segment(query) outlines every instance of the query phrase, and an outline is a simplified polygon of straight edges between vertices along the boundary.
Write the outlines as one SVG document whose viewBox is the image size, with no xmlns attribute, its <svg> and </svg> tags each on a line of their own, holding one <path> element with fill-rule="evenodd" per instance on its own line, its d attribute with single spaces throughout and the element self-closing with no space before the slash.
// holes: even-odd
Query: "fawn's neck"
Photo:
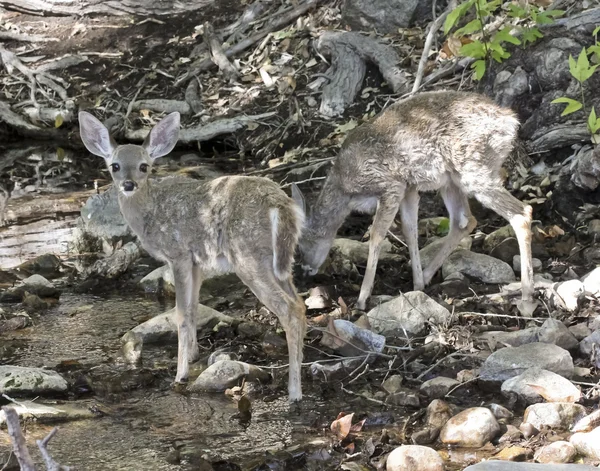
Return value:
<svg viewBox="0 0 600 471">
<path fill-rule="evenodd" d="M 153 199 L 150 187 L 150 182 L 148 182 L 140 188 L 132 196 L 126 196 L 119 192 L 118 199 L 121 212 L 126 222 L 137 236 L 141 239 L 143 238 L 144 228 L 147 224 L 150 213 L 153 206 Z"/>
<path fill-rule="evenodd" d="M 327 178 L 315 205 L 313 206 L 309 224 L 309 228 L 317 235 L 322 238 L 333 239 L 346 218 L 351 211 L 350 204 L 350 196 L 344 193 L 335 176 L 331 175 Z"/>
</svg>

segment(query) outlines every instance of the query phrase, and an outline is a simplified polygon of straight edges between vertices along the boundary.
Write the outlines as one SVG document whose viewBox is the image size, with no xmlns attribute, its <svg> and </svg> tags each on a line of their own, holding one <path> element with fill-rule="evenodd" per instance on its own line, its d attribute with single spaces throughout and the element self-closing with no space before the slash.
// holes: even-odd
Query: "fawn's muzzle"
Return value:
<svg viewBox="0 0 600 471">
<path fill-rule="evenodd" d="M 123 190 L 127 192 L 133 191 L 136 187 L 137 186 L 136 183 L 130 180 L 128 180 L 123 182 Z"/>
</svg>

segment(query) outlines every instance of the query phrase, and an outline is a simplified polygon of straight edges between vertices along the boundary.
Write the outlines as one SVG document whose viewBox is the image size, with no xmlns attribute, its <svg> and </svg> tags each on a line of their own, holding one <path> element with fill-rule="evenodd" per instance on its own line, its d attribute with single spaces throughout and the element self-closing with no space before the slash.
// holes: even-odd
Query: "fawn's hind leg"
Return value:
<svg viewBox="0 0 600 471">
<path fill-rule="evenodd" d="M 419 194 L 416 187 L 411 186 L 407 188 L 404 199 L 402 201 L 400 207 L 401 220 L 402 224 L 402 229 L 408 249 L 411 262 L 413 278 L 413 284 L 414 290 L 423 290 L 425 285 L 423 278 L 423 274 L 420 257 L 418 243 L 418 218 Z"/>
<path fill-rule="evenodd" d="M 178 260 L 170 263 L 174 277 L 176 296 L 176 319 L 178 330 L 178 354 L 177 371 L 175 382 L 181 382 L 187 380 L 189 372 L 189 367 L 188 362 L 194 355 L 192 351 L 193 341 L 195 338 L 195 314 L 192 310 L 194 305 L 194 299 L 196 299 L 196 310 L 197 306 L 198 293 L 194 291 L 194 268 L 191 260 Z M 197 342 L 195 346 L 197 349 Z"/>
<path fill-rule="evenodd" d="M 449 232 L 439 250 L 424 270 L 423 275 L 425 285 L 428 284 L 450 254 L 458 245 L 462 239 L 473 231 L 476 226 L 477 222 L 471 213 L 467 196 L 456 184 L 451 182 L 441 190 L 441 194 L 449 214 L 450 223 Z"/>
<path fill-rule="evenodd" d="M 188 356 L 189 362 L 196 362 L 200 357 L 200 353 L 197 338 L 197 321 L 199 302 L 199 293 L 203 279 L 203 275 L 198 265 L 194 264 L 192 267 L 192 286 L 190 294 L 189 294 L 191 302 L 190 311 L 191 309 L 190 323 L 189 338 L 190 346 Z"/>
<path fill-rule="evenodd" d="M 381 245 L 399 210 L 402 199 L 404 195 L 404 187 L 400 193 L 392 193 L 383 195 L 378 201 L 377 210 L 371 228 L 369 246 L 369 252 L 367 265 L 357 304 L 357 308 L 361 310 L 365 309 L 367 300 L 371 294 L 373 288 L 375 276 Z"/>
<path fill-rule="evenodd" d="M 303 356 L 303 341 L 306 331 L 305 306 L 292 284 L 291 277 L 285 280 L 278 280 L 268 267 L 260 267 L 256 269 L 245 268 L 236 270 L 237 275 L 252 291 L 263 304 L 277 316 L 286 333 L 289 356 L 289 378 L 288 389 L 290 402 L 298 401 L 302 398 L 301 381 L 301 364 Z"/>
</svg>

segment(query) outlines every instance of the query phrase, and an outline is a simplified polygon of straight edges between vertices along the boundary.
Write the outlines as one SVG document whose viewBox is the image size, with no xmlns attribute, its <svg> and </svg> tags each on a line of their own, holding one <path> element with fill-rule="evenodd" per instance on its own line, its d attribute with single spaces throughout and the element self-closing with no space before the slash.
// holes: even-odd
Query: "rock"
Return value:
<svg viewBox="0 0 600 471">
<path fill-rule="evenodd" d="M 600 247 L 596 246 L 592 246 L 587 248 L 583 250 L 583 255 L 584 261 L 586 265 L 596 265 L 600 263 Z"/>
<path fill-rule="evenodd" d="M 597 267 L 589 273 L 580 279 L 583 282 L 586 295 L 600 297 L 600 267 Z"/>
<path fill-rule="evenodd" d="M 583 298 L 585 291 L 584 284 L 578 280 L 569 280 L 564 282 L 558 283 L 553 286 L 554 291 L 556 292 L 556 296 L 554 296 L 554 302 L 559 306 L 569 311 L 573 311 L 578 308 L 579 300 Z"/>
<path fill-rule="evenodd" d="M 542 463 L 568 463 L 573 462 L 577 454 L 577 451 L 573 445 L 566 441 L 556 441 L 537 450 L 534 456 L 535 461 Z"/>
<path fill-rule="evenodd" d="M 30 324 L 31 320 L 29 316 L 23 315 L 18 315 L 6 320 L 0 320 L 0 335 L 4 332 L 8 332 L 12 331 L 19 330 L 26 327 Z"/>
<path fill-rule="evenodd" d="M 121 352 L 126 362 L 132 365 L 141 365 L 142 363 L 143 339 L 141 334 L 130 332 L 128 336 L 128 341 L 122 344 Z"/>
<path fill-rule="evenodd" d="M 401 389 L 404 378 L 400 375 L 392 375 L 385 380 L 382 384 L 382 388 L 389 394 L 392 394 L 397 392 Z"/>
<path fill-rule="evenodd" d="M 582 355 L 586 357 L 591 356 L 594 351 L 594 348 L 598 348 L 600 345 L 600 329 L 593 332 L 593 333 L 583 339 L 579 344 L 579 350 Z M 596 347 L 593 346 L 596 345 Z"/>
<path fill-rule="evenodd" d="M 217 350 L 210 355 L 207 361 L 207 366 L 210 366 L 217 362 L 226 360 L 231 361 L 238 361 L 238 355 L 232 352 L 228 352 L 220 350 Z"/>
<path fill-rule="evenodd" d="M 600 236 L 600 219 L 594 219 L 588 222 L 588 233 L 591 235 L 596 235 Z"/>
<path fill-rule="evenodd" d="M 173 339 L 177 337 L 177 327 L 175 319 L 176 313 L 174 307 L 167 312 L 160 314 L 137 326 L 127 333 L 121 338 L 121 342 L 124 344 L 131 340 L 131 334 L 140 334 L 143 343 L 151 343 L 160 342 L 167 339 Z M 234 320 L 230 317 L 216 311 L 203 305 L 199 305 L 197 317 L 197 328 L 200 330 L 210 325 L 215 325 L 220 322 L 228 324 L 233 324 Z"/>
<path fill-rule="evenodd" d="M 421 237 L 429 237 L 433 234 L 434 235 L 443 235 L 443 232 L 448 232 L 449 226 L 449 217 L 439 216 L 441 217 L 432 217 L 420 219 L 418 222 L 418 235 Z M 445 225 L 445 231 L 440 229 Z"/>
<path fill-rule="evenodd" d="M 54 404 L 50 405 L 46 405 L 38 402 L 24 401 L 20 400 L 17 404 L 9 404 L 15 410 L 21 419 L 34 419 L 38 423 L 54 423 L 93 418 L 97 416 L 87 408 L 80 408 L 66 404 L 58 405 Z M 0 410 L 0 425 L 6 422 L 6 417 L 4 411 Z"/>
<path fill-rule="evenodd" d="M 515 281 L 515 275 L 510 265 L 500 260 L 484 254 L 480 254 L 464 250 L 457 250 L 447 258 L 442 267 L 442 274 L 444 278 L 453 273 L 458 272 L 485 283 L 494 284 L 500 284 L 509 283 Z"/>
<path fill-rule="evenodd" d="M 387 471 L 444 471 L 444 462 L 438 453 L 433 449 L 428 447 L 417 445 L 402 445 L 391 452 L 387 457 L 386 468 Z"/>
<path fill-rule="evenodd" d="M 587 415 L 586 410 L 582 405 L 570 403 L 561 403 L 555 402 L 553 403 L 540 403 L 531 405 L 525 410 L 524 417 L 524 422 L 528 423 L 540 430 L 544 427 L 556 429 L 567 430 L 579 419 Z"/>
<path fill-rule="evenodd" d="M 400 388 L 399 390 L 387 396 L 385 402 L 392 405 L 401 406 L 420 407 L 420 401 L 419 396 L 416 392 L 406 388 Z"/>
<path fill-rule="evenodd" d="M 355 356 L 362 355 L 366 352 L 372 352 L 381 353 L 385 346 L 386 338 L 369 330 L 361 328 L 346 320 L 340 319 L 335 319 L 329 326 L 327 331 L 323 333 L 321 344 L 338 351 L 344 356 Z"/>
<path fill-rule="evenodd" d="M 38 311 L 42 311 L 48 308 L 49 304 L 38 296 L 34 294 L 25 293 L 22 302 L 23 307 L 30 313 Z"/>
<path fill-rule="evenodd" d="M 567 350 L 573 350 L 577 348 L 579 344 L 577 340 L 565 325 L 560 321 L 549 317 L 542 325 L 539 330 L 538 335 L 539 342 L 554 344 Z"/>
<path fill-rule="evenodd" d="M 584 322 L 571 326 L 568 328 L 571 333 L 578 341 L 582 340 L 586 337 L 592 334 L 592 330 L 587 326 L 587 323 Z"/>
<path fill-rule="evenodd" d="M 29 293 L 37 295 L 41 297 L 58 297 L 59 291 L 53 284 L 42 276 L 37 274 L 29 277 L 23 280 L 22 283 L 23 289 Z"/>
<path fill-rule="evenodd" d="M 451 318 L 448 310 L 430 298 L 425 293 L 418 291 L 413 291 L 404 294 L 378 306 L 367 313 L 368 319 L 373 330 L 382 335 L 403 338 L 415 336 L 424 332 L 427 322 L 437 325 L 444 325 Z"/>
<path fill-rule="evenodd" d="M 516 236 L 514 231 L 511 225 L 506 225 L 486 235 L 484 239 L 483 246 L 484 251 L 489 254 L 497 247 L 508 239 L 512 239 L 516 240 Z M 509 262 L 513 259 L 511 255 L 510 259 L 505 260 L 503 261 Z M 518 255 L 518 247 L 516 252 Z"/>
<path fill-rule="evenodd" d="M 48 279 L 54 279 L 62 276 L 61 270 L 62 264 L 59 258 L 53 254 L 44 254 L 27 261 L 15 268 L 15 270 L 21 278 L 24 278 L 36 274 Z"/>
<path fill-rule="evenodd" d="M 221 392 L 236 385 L 240 379 L 244 378 L 248 381 L 257 381 L 266 382 L 270 378 L 269 374 L 257 367 L 240 361 L 222 360 L 216 362 L 203 371 L 194 382 L 187 389 L 193 392 Z"/>
<path fill-rule="evenodd" d="M 265 328 L 263 325 L 257 322 L 249 321 L 242 321 L 237 326 L 237 330 L 238 336 L 242 339 L 259 339 L 264 334 Z"/>
<path fill-rule="evenodd" d="M 344 23 L 356 30 L 371 30 L 375 29 L 380 33 L 397 33 L 398 28 L 406 28 L 413 25 L 416 19 L 422 20 L 431 17 L 431 1 L 427 0 L 408 0 L 400 2 L 395 2 L 387 0 L 346 0 L 342 9 L 343 14 L 342 18 Z"/>
<path fill-rule="evenodd" d="M 597 471 L 597 467 L 586 465 L 564 464 L 555 464 L 549 465 L 537 463 L 516 462 L 504 461 L 491 461 L 483 461 L 477 464 L 467 467 L 462 471 Z"/>
<path fill-rule="evenodd" d="M 156 293 L 163 289 L 170 294 L 174 294 L 174 280 L 172 271 L 166 264 L 164 266 L 157 268 L 140 280 L 140 283 L 146 292 Z"/>
<path fill-rule="evenodd" d="M 520 400 L 527 404 L 541 403 L 544 399 L 549 402 L 577 402 L 581 397 L 581 393 L 579 389 L 568 380 L 561 376 L 552 372 L 535 367 L 527 370 L 521 374 L 507 380 L 503 383 L 501 388 L 502 394 L 510 398 L 512 395 L 516 395 Z"/>
<path fill-rule="evenodd" d="M 503 419 L 508 419 L 512 418 L 514 414 L 504 406 L 494 403 L 493 403 L 488 406 L 494 415 L 498 420 Z"/>
<path fill-rule="evenodd" d="M 498 440 L 498 444 L 508 443 L 512 443 L 518 441 L 522 438 L 522 433 L 516 426 L 509 424 L 506 426 L 506 430 L 503 434 Z"/>
<path fill-rule="evenodd" d="M 572 376 L 574 367 L 572 358 L 569 352 L 555 345 L 537 342 L 513 348 L 503 348 L 491 354 L 485 361 L 481 368 L 480 375 L 480 382 L 492 385 L 500 383 L 519 375 L 530 368 L 536 367 L 548 370 L 568 378 Z"/>
<path fill-rule="evenodd" d="M 330 381 L 345 378 L 363 363 L 363 359 L 359 358 L 353 358 L 349 359 L 341 360 L 337 362 L 319 363 L 313 363 L 310 367 L 311 374 L 314 380 L 319 381 Z"/>
<path fill-rule="evenodd" d="M 513 269 L 516 273 L 520 273 L 521 271 L 521 259 L 520 255 L 515 255 L 513 258 L 512 263 Z M 541 271 L 543 267 L 543 265 L 542 261 L 537 258 L 532 258 L 532 265 L 533 271 L 537 273 Z"/>
<path fill-rule="evenodd" d="M 486 342 L 489 348 L 494 348 L 501 346 L 509 345 L 513 347 L 518 347 L 526 344 L 530 344 L 538 341 L 539 327 L 532 327 L 510 332 L 495 331 L 483 332 L 476 336 L 477 340 Z"/>
<path fill-rule="evenodd" d="M 54 371 L 40 368 L 34 368 L 15 366 L 0 366 L 0 394 L 15 395 L 44 395 L 54 393 L 65 393 L 68 389 L 68 385 L 64 378 Z"/>
<path fill-rule="evenodd" d="M 531 449 L 513 445 L 504 448 L 499 452 L 492 457 L 495 459 L 509 461 L 525 461 L 531 454 Z"/>
<path fill-rule="evenodd" d="M 421 263 L 422 267 L 426 267 L 437 253 L 445 241 L 446 237 L 442 237 L 434 240 L 421 249 L 419 253 L 420 253 Z M 456 250 L 463 249 L 470 250 L 472 243 L 471 237 L 467 236 L 462 239 L 459 244 L 455 249 Z"/>
<path fill-rule="evenodd" d="M 453 378 L 444 377 L 440 376 L 426 381 L 421 385 L 420 390 L 426 394 L 430 399 L 434 399 L 443 398 L 449 391 L 461 383 Z"/>
<path fill-rule="evenodd" d="M 439 428 L 431 427 L 426 427 L 418 430 L 414 432 L 411 436 L 411 440 L 413 444 L 418 445 L 425 445 L 434 443 L 439 435 Z"/>
<path fill-rule="evenodd" d="M 333 243 L 328 260 L 328 269 L 336 273 L 349 273 L 351 267 L 357 265 L 362 266 L 366 265 L 369 249 L 369 243 L 343 238 L 336 238 Z M 381 251 L 379 259 L 379 263 L 394 262 L 401 262 L 403 258 L 396 254 L 391 253 L 392 245 L 388 240 L 384 240 L 381 246 Z"/>
<path fill-rule="evenodd" d="M 430 426 L 435 428 L 440 429 L 449 421 L 453 414 L 451 406 L 446 402 L 439 399 L 435 399 L 428 405 L 426 415 L 426 424 Z"/>
<path fill-rule="evenodd" d="M 454 445 L 460 447 L 481 447 L 498 435 L 500 431 L 500 427 L 495 417 L 489 409 L 481 407 L 475 407 L 464 410 L 450 419 L 443 427 L 440 433 L 440 439 L 442 443 L 449 445 Z"/>
<path fill-rule="evenodd" d="M 578 453 L 584 456 L 589 457 L 595 460 L 600 460 L 600 427 L 598 427 L 588 433 L 580 432 L 573 434 L 570 438 L 570 442 L 576 449 Z"/>
<path fill-rule="evenodd" d="M 522 422 L 519 426 L 519 430 L 522 434 L 523 438 L 528 439 L 539 434 L 540 432 L 536 427 L 531 424 L 526 422 Z"/>
</svg>

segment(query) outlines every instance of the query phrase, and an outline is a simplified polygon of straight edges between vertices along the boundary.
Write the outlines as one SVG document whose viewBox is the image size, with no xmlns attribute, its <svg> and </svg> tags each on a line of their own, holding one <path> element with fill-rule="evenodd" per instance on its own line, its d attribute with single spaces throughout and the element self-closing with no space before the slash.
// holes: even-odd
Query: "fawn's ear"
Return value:
<svg viewBox="0 0 600 471">
<path fill-rule="evenodd" d="M 301 208 L 305 215 L 306 213 L 306 206 L 305 199 L 301 191 L 296 183 L 292 183 L 291 187 L 292 193 L 292 198 L 297 205 Z"/>
<path fill-rule="evenodd" d="M 177 144 L 180 124 L 180 114 L 177 112 L 173 112 L 159 122 L 150 132 L 144 141 L 143 146 L 151 158 L 154 159 L 161 157 L 170 153 Z"/>
<path fill-rule="evenodd" d="M 89 113 L 82 111 L 79 114 L 80 133 L 82 141 L 89 152 L 95 155 L 103 157 L 105 159 L 110 159 L 111 156 L 117 145 L 110 135 L 108 129 L 97 119 Z"/>
</svg>

